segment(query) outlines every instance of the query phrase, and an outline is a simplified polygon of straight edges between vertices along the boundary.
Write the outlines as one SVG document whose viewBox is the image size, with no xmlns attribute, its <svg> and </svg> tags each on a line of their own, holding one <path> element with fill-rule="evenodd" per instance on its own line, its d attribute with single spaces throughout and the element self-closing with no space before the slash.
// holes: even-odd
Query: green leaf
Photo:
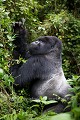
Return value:
<svg viewBox="0 0 80 120">
<path fill-rule="evenodd" d="M 57 101 L 53 100 L 49 100 L 51 101 L 42 101 L 42 103 L 44 103 L 46 105 L 53 103 L 57 103 Z"/>
<path fill-rule="evenodd" d="M 0 69 L 0 77 L 2 77 L 4 73 L 3 69 L 1 67 Z"/>
<path fill-rule="evenodd" d="M 33 102 L 40 103 L 40 100 L 38 99 L 36 100 L 32 100 Z"/>
<path fill-rule="evenodd" d="M 73 119 L 69 113 L 62 113 L 57 115 L 56 115 L 51 118 L 50 120 L 75 120 L 74 117 Z"/>
<path fill-rule="evenodd" d="M 44 101 L 48 100 L 47 99 L 47 96 L 45 96 L 41 99 Z"/>
<path fill-rule="evenodd" d="M 80 120 L 80 107 L 77 107 L 72 110 L 74 117 L 76 120 Z"/>
</svg>

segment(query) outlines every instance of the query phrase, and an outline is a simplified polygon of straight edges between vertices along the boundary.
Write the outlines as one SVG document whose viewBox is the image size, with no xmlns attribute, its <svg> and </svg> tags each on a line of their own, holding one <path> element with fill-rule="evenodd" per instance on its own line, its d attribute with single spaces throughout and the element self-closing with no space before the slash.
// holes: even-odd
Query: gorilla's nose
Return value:
<svg viewBox="0 0 80 120">
<path fill-rule="evenodd" d="M 29 45 L 35 46 L 33 45 L 37 45 L 41 42 L 38 41 L 34 41 L 36 42 L 33 42 Z"/>
<path fill-rule="evenodd" d="M 34 48 L 34 49 L 38 47 L 40 43 L 38 42 L 40 41 L 34 41 L 36 42 L 32 42 L 29 47 L 30 49 Z"/>
</svg>

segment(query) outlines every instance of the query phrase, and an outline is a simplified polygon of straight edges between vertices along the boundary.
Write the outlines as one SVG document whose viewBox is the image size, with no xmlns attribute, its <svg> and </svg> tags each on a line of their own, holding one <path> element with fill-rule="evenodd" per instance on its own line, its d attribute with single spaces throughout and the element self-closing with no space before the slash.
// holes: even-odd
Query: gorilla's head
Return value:
<svg viewBox="0 0 80 120">
<path fill-rule="evenodd" d="M 58 57 L 61 53 L 62 43 L 61 42 L 57 37 L 53 36 L 44 36 L 39 38 L 36 40 L 37 41 L 31 43 L 29 49 L 30 54 L 33 55 L 45 55 L 51 53 L 55 54 L 55 52 Z"/>
</svg>

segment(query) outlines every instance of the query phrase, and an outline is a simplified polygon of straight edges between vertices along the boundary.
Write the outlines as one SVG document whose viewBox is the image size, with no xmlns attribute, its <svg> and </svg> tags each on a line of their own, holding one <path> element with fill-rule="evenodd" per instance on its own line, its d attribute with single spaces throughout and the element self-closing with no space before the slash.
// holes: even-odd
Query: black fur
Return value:
<svg viewBox="0 0 80 120">
<path fill-rule="evenodd" d="M 54 98 L 56 97 L 52 94 L 56 94 L 59 96 L 63 98 L 67 97 L 66 96 L 69 92 L 69 88 L 71 88 L 69 84 L 67 82 L 63 72 L 62 65 L 62 59 L 61 54 L 62 44 L 60 40 L 57 37 L 53 36 L 44 36 L 39 38 L 34 42 L 31 43 L 28 48 L 28 52 L 27 53 L 26 46 L 26 41 L 25 34 L 26 34 L 25 30 L 21 27 L 22 28 L 16 26 L 17 25 L 16 23 L 14 27 L 16 30 L 16 27 L 19 29 L 18 36 L 17 35 L 13 43 L 16 45 L 16 48 L 14 48 L 18 53 L 20 55 L 24 58 L 28 58 L 27 62 L 22 64 L 21 66 L 16 64 L 16 65 L 11 66 L 10 70 L 15 80 L 15 84 L 19 85 L 16 87 L 20 87 L 23 88 L 27 86 L 31 87 L 30 88 L 31 97 L 35 98 L 39 98 L 41 96 L 46 96 L 49 98 Z M 27 56 L 28 53 L 29 57 L 25 57 Z M 15 58 L 16 55 L 13 54 Z"/>
<path fill-rule="evenodd" d="M 29 42 L 28 37 L 29 35 L 27 30 L 26 29 L 23 25 L 22 22 L 17 22 L 13 24 L 13 32 L 15 35 L 15 41 L 14 39 L 13 43 L 15 46 L 14 50 L 13 51 L 13 58 L 15 59 L 19 59 L 19 57 L 22 57 L 26 59 L 30 56 L 29 55 L 27 51 L 28 47 L 28 40 Z"/>
</svg>

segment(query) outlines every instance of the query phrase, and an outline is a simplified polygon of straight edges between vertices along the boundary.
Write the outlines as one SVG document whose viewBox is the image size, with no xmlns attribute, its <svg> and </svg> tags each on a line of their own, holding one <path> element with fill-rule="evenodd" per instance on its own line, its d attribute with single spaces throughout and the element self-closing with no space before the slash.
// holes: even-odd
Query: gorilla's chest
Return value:
<svg viewBox="0 0 80 120">
<path fill-rule="evenodd" d="M 42 80 L 37 79 L 36 82 L 35 81 L 32 87 L 32 92 L 31 90 L 32 96 L 34 96 L 35 98 L 39 98 L 39 96 L 48 96 L 48 98 L 52 98 L 53 96 L 53 92 L 55 94 L 59 94 L 59 91 L 58 91 L 62 83 L 62 79 L 60 82 L 60 76 L 53 75 L 53 77 L 51 78 L 48 77 L 47 79 L 47 76 L 45 81 L 44 79 Z"/>
<path fill-rule="evenodd" d="M 56 59 L 56 62 L 54 59 L 40 56 L 38 57 L 33 57 L 32 60 L 32 67 L 35 78 L 43 78 L 43 79 L 47 77 L 50 77 L 52 75 L 50 74 L 55 74 L 57 71 L 59 67 L 59 65 Z M 31 63 L 31 62 L 30 61 L 30 63 Z M 31 65 L 30 64 L 30 66 L 31 66 Z"/>
</svg>

